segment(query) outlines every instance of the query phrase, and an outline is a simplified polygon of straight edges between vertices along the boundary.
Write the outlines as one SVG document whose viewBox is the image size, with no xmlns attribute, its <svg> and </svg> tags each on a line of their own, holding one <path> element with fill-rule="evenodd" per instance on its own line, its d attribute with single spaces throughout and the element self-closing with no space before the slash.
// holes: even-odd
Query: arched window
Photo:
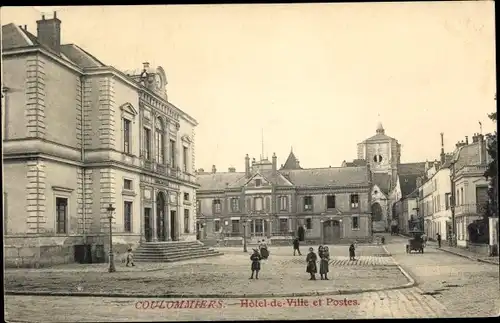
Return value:
<svg viewBox="0 0 500 323">
<path fill-rule="evenodd" d="M 156 162 L 160 164 L 164 164 L 165 159 L 164 158 L 164 139 L 165 135 L 164 132 L 164 128 L 162 120 L 159 118 L 157 118 L 155 124 L 155 130 L 156 128 L 155 134 Z"/>
</svg>

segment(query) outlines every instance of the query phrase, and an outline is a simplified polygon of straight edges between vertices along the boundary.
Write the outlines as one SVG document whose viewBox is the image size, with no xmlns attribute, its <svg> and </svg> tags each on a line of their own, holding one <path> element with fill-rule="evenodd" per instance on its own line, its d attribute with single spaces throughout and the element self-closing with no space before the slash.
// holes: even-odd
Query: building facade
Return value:
<svg viewBox="0 0 500 323">
<path fill-rule="evenodd" d="M 277 165 L 277 158 L 274 154 L 271 161 L 262 158 L 258 161 L 245 156 L 245 172 L 237 172 L 233 167 L 227 172 L 218 172 L 214 165 L 211 172 L 198 171 L 198 182 L 200 186 L 197 196 L 199 239 L 205 242 L 212 242 L 223 236 L 232 244 L 241 244 L 245 233 L 253 244 L 262 239 L 266 239 L 272 243 L 289 242 L 292 237 L 298 235 L 299 226 L 303 228 L 305 235 L 304 240 L 316 243 L 337 243 L 357 240 L 361 241 L 370 239 L 370 196 L 371 188 L 369 166 L 355 167 L 302 168 L 292 151 L 285 164 L 278 170 Z"/>
<path fill-rule="evenodd" d="M 4 95 L 2 107 L 3 116 L 4 210 L 5 262 L 20 264 L 69 262 L 74 261 L 76 246 L 92 245 L 92 252 L 84 252 L 86 258 L 104 258 L 108 249 L 110 204 L 115 210 L 112 219 L 113 243 L 119 251 L 146 241 L 195 240 L 195 211 L 196 192 L 194 130 L 198 122 L 168 101 L 165 88 L 168 81 L 162 67 L 152 68 L 146 62 L 139 72 L 123 72 L 104 64 L 77 45 L 60 43 L 61 21 L 54 15 L 53 19 L 39 19 L 36 37 L 25 28 L 11 24 L 2 26 L 3 64 L 2 91 Z"/>
<path fill-rule="evenodd" d="M 488 196 L 487 192 L 488 188 L 488 181 L 484 176 L 487 166 L 490 161 L 489 155 L 487 153 L 487 143 L 482 134 L 474 134 L 472 138 L 472 144 L 466 143 L 457 144 L 457 151 L 451 165 L 451 174 L 455 205 L 455 212 L 457 240 L 457 245 L 461 247 L 467 247 L 470 242 L 470 237 L 468 228 L 470 224 L 477 220 L 481 219 L 487 210 Z"/>
</svg>

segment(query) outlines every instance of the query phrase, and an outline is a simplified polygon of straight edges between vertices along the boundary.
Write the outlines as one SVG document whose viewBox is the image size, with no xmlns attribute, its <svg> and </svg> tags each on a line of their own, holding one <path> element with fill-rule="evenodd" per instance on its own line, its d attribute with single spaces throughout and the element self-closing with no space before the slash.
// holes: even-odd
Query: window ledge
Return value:
<svg viewBox="0 0 500 323">
<path fill-rule="evenodd" d="M 183 201 L 183 204 L 186 205 L 192 205 L 192 202 L 190 201 Z"/>
<path fill-rule="evenodd" d="M 360 231 L 360 228 L 351 228 L 352 231 Z"/>
<path fill-rule="evenodd" d="M 133 196 L 134 198 L 137 194 L 134 192 L 136 191 L 123 189 L 122 191 L 122 195 L 129 196 Z"/>
</svg>

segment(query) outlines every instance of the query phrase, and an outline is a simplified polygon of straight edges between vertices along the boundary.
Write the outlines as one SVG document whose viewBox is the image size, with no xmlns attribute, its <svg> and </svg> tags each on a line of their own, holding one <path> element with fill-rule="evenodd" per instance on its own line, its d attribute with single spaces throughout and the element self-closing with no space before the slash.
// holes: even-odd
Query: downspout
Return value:
<svg viewBox="0 0 500 323">
<path fill-rule="evenodd" d="M 86 179 L 85 156 L 85 133 L 84 128 L 85 130 L 84 109 L 85 105 L 84 98 L 84 77 L 80 75 L 80 93 L 81 107 L 80 111 L 81 125 L 81 160 L 82 164 L 81 168 L 82 172 L 82 231 L 83 242 L 85 246 L 87 245 L 86 214 L 86 198 L 85 183 Z M 84 255 L 84 262 L 87 262 L 87 253 L 85 250 Z"/>
</svg>

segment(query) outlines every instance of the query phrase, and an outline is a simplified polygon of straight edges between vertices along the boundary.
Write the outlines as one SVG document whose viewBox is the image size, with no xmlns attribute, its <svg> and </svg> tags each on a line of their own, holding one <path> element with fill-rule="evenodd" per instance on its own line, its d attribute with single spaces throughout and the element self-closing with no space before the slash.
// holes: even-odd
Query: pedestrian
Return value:
<svg viewBox="0 0 500 323">
<path fill-rule="evenodd" d="M 295 256 L 297 251 L 298 253 L 298 255 L 301 256 L 301 253 L 299 248 L 300 246 L 299 238 L 297 237 L 295 237 L 295 239 L 293 241 L 294 256 Z"/>
<path fill-rule="evenodd" d="M 131 266 L 135 266 L 135 265 L 133 261 L 133 257 L 132 248 L 129 248 L 127 252 L 126 261 L 126 267 L 130 266 L 128 265 L 130 264 Z"/>
<path fill-rule="evenodd" d="M 382 245 L 385 244 L 385 238 L 383 235 L 381 238 L 381 243 Z"/>
<path fill-rule="evenodd" d="M 307 266 L 306 268 L 306 272 L 310 274 L 310 279 L 308 280 L 316 280 L 316 276 L 315 275 L 317 272 L 317 267 L 316 263 L 317 259 L 317 255 L 314 253 L 314 249 L 311 247 L 310 246 L 308 255 L 306 257 Z"/>
<path fill-rule="evenodd" d="M 438 232 L 437 235 L 438 248 L 441 248 L 441 236 Z"/>
<path fill-rule="evenodd" d="M 259 246 L 260 254 L 262 258 L 262 259 L 266 260 L 269 256 L 269 252 L 266 242 L 265 244 L 265 240 L 262 240 L 261 244 Z"/>
<path fill-rule="evenodd" d="M 351 261 L 355 261 L 355 244 L 353 243 L 352 242 L 349 248 L 349 256 Z"/>
<path fill-rule="evenodd" d="M 319 254 L 320 260 L 320 270 L 321 280 L 329 280 L 327 276 L 327 275 L 329 271 L 329 259 L 330 261 L 329 254 L 329 249 L 326 245 L 322 248 L 322 252 L 320 256 Z"/>
<path fill-rule="evenodd" d="M 250 257 L 251 263 L 251 271 L 252 273 L 250 278 L 248 279 L 253 279 L 254 277 L 254 272 L 255 274 L 255 279 L 258 279 L 258 275 L 261 268 L 260 264 L 261 256 L 259 253 L 258 249 L 253 249 L 253 253 Z"/>
</svg>

